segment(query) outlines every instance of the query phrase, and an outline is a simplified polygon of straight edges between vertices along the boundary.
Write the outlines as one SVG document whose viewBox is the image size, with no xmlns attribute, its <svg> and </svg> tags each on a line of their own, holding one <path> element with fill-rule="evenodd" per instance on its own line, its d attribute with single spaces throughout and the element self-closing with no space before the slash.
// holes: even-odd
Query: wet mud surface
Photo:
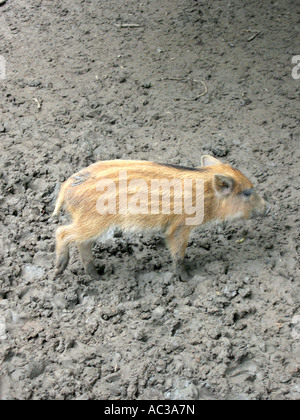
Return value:
<svg viewBox="0 0 300 420">
<path fill-rule="evenodd" d="M 6 79 L 0 81 L 0 399 L 288 399 L 300 399 L 299 166 L 299 81 L 292 78 L 291 57 L 299 53 L 299 9 L 294 1 L 239 2 L 169 1 L 66 1 L 17 0 L 7 2 L 0 7 L 0 53 L 6 60 Z M 62 212 L 59 221 L 50 219 L 59 185 L 73 173 L 98 160 L 115 159 L 143 159 L 188 166 L 198 166 L 202 154 L 211 154 L 238 167 L 253 181 L 258 190 L 273 206 L 271 215 L 264 218 L 199 229 L 191 236 L 187 250 L 187 266 L 192 275 L 190 282 L 182 283 L 172 275 L 171 258 L 158 234 L 118 235 L 94 247 L 95 258 L 100 275 L 98 280 L 90 280 L 84 274 L 76 248 L 72 247 L 69 267 L 60 279 L 54 279 L 54 234 L 57 227 L 68 222 L 68 216 Z"/>
</svg>

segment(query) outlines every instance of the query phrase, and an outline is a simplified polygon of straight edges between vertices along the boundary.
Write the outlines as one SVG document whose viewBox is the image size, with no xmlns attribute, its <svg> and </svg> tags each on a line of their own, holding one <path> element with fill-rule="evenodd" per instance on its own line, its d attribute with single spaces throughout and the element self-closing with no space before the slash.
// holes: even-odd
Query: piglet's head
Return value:
<svg viewBox="0 0 300 420">
<path fill-rule="evenodd" d="M 217 159 L 210 156 L 201 156 L 202 167 L 206 167 L 210 175 L 211 185 L 211 189 L 214 197 L 211 218 L 213 220 L 247 219 L 268 214 L 270 206 L 263 198 L 259 196 L 250 180 L 238 170 L 232 167 L 228 164 L 224 164 Z"/>
</svg>

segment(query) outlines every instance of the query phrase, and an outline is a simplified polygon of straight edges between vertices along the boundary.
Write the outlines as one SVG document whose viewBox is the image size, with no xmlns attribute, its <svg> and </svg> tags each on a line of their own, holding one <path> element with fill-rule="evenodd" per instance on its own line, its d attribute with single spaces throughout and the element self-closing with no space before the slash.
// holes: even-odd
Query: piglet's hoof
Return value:
<svg viewBox="0 0 300 420">
<path fill-rule="evenodd" d="M 68 264 L 69 259 L 69 255 L 64 255 L 59 258 L 56 264 L 56 268 L 54 276 L 56 277 L 63 273 Z"/>
<path fill-rule="evenodd" d="M 178 270 L 176 274 L 180 281 L 184 282 L 188 282 L 190 280 L 190 276 L 185 268 L 180 268 L 182 269 Z"/>
<path fill-rule="evenodd" d="M 93 263 L 89 263 L 85 269 L 86 276 L 87 275 L 94 280 L 98 280 L 99 278 L 99 274 L 95 267 Z"/>
</svg>

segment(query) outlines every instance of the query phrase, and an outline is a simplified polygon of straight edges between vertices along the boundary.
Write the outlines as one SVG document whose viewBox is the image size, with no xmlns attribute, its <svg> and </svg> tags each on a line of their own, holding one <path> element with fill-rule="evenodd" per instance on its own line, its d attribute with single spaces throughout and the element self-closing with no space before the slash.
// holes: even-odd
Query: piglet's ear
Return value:
<svg viewBox="0 0 300 420">
<path fill-rule="evenodd" d="M 211 156 L 207 155 L 203 155 L 201 158 L 201 163 L 202 167 L 209 166 L 214 166 L 222 164 L 223 163 L 219 160 Z"/>
<path fill-rule="evenodd" d="M 230 194 L 233 190 L 235 181 L 232 177 L 217 174 L 214 176 L 213 187 L 217 194 L 218 194 L 222 196 L 226 196 Z"/>
</svg>

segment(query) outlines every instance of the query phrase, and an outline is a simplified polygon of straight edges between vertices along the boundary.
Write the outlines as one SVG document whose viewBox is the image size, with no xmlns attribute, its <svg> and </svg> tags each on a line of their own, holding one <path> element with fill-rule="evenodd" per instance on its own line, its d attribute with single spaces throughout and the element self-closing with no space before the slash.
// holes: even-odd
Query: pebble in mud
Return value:
<svg viewBox="0 0 300 420">
<path fill-rule="evenodd" d="M 292 330 L 291 334 L 293 339 L 298 340 L 300 339 L 300 315 L 294 315 L 291 321 Z"/>
<path fill-rule="evenodd" d="M 4 318 L 0 318 L 0 340 L 6 340 L 7 337 L 6 332 L 6 323 Z"/>
</svg>

